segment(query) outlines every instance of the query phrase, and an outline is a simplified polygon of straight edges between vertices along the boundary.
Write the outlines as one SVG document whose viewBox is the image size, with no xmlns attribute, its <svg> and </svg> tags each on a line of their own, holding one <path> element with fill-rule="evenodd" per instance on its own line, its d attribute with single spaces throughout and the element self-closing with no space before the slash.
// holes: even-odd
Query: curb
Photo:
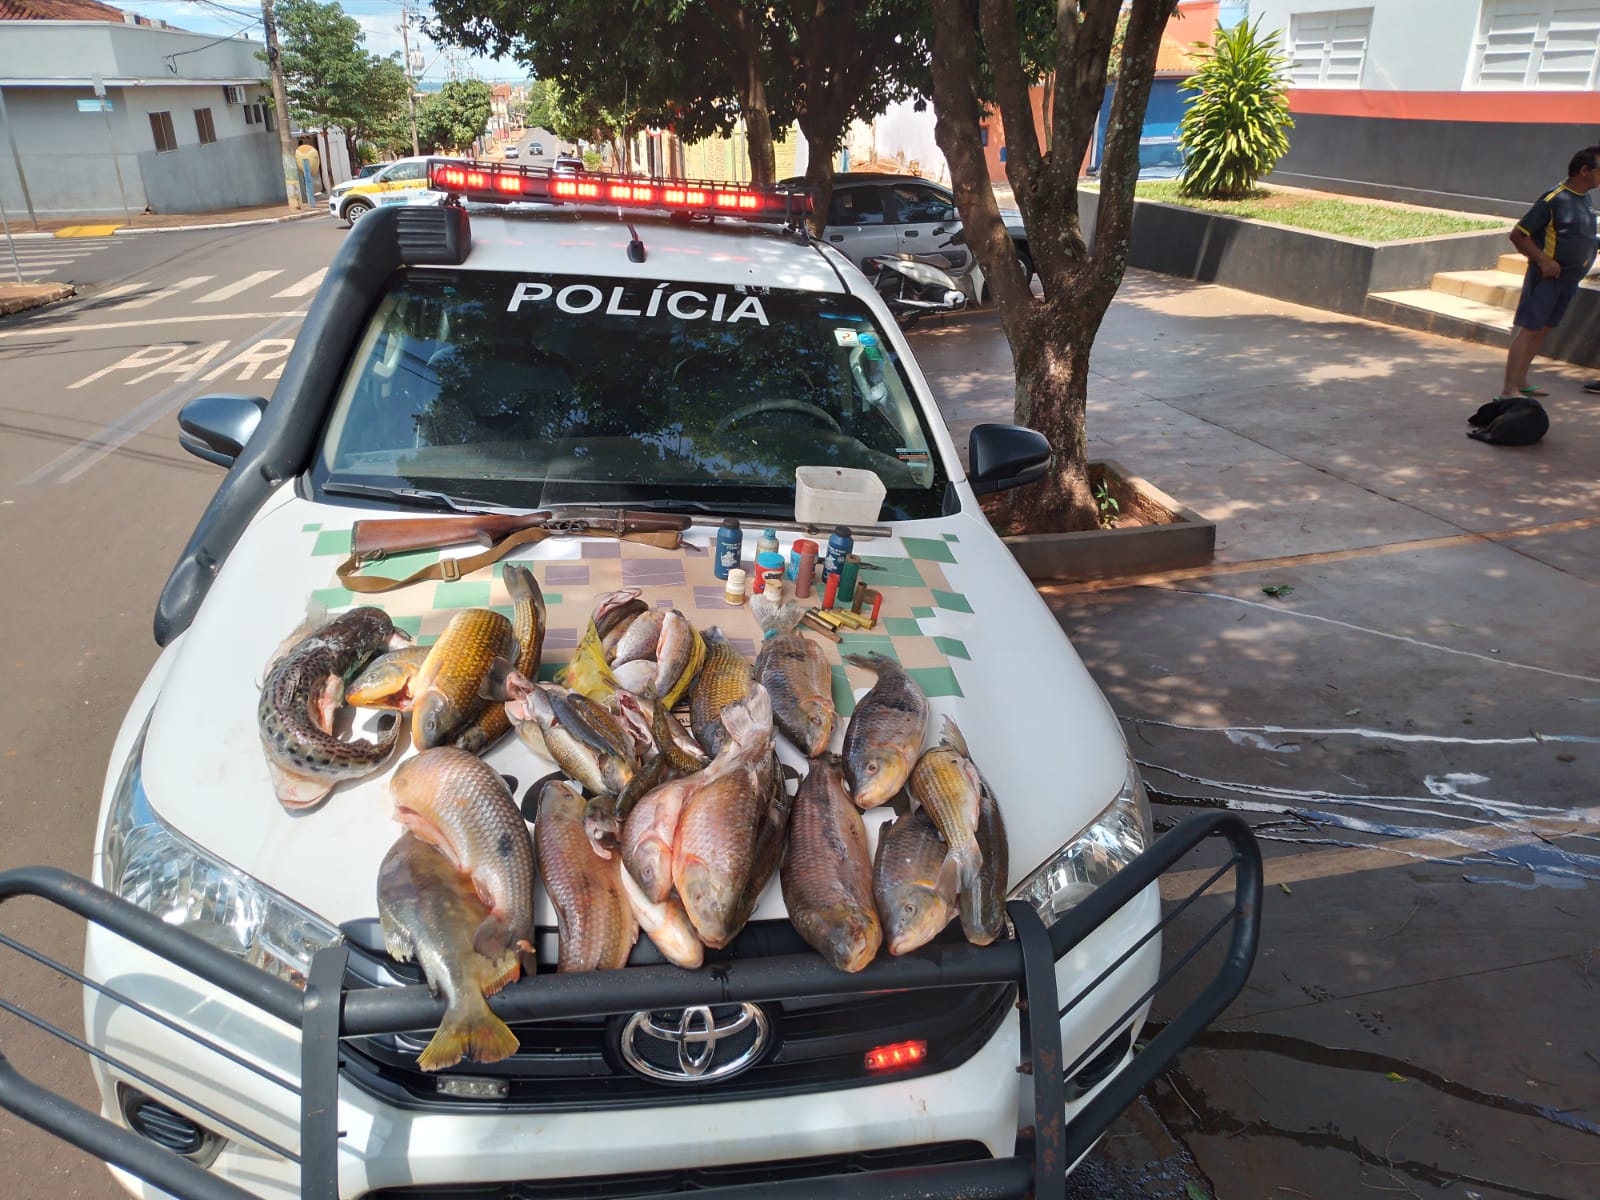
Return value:
<svg viewBox="0 0 1600 1200">
<path fill-rule="evenodd" d="M 38 292 L 32 295 L 10 299 L 0 299 L 0 315 L 8 315 L 37 308 L 76 296 L 76 288 L 70 285 L 61 285 L 52 289 Z"/>
<path fill-rule="evenodd" d="M 115 236 L 214 230 L 285 223 L 317 216 L 332 216 L 325 207 L 314 208 L 302 212 L 274 218 L 263 218 L 232 222 L 222 222 L 192 225 L 147 227 L 122 227 L 114 231 Z"/>
</svg>

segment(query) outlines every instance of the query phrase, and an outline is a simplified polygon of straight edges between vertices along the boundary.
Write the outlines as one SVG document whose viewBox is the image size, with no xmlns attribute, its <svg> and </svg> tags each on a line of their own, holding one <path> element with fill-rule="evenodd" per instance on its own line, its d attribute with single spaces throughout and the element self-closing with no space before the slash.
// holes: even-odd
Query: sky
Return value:
<svg viewBox="0 0 1600 1200">
<path fill-rule="evenodd" d="M 106 0 L 125 10 L 163 21 L 179 29 L 221 36 L 243 32 L 258 42 L 264 40 L 259 0 Z M 338 0 L 344 11 L 362 26 L 367 50 L 382 55 L 401 52 L 401 0 Z M 447 79 L 452 57 L 422 36 L 416 14 L 420 8 L 431 12 L 430 0 L 412 0 L 412 47 L 424 51 L 422 81 L 437 84 Z M 462 69 L 491 82 L 522 82 L 528 77 L 527 71 L 511 60 L 496 60 L 457 51 Z"/>
</svg>

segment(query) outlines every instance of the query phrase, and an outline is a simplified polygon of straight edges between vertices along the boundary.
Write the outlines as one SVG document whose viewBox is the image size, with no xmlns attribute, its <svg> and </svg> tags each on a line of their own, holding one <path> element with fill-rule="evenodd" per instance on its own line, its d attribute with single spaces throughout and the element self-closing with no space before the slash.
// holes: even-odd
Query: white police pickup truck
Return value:
<svg viewBox="0 0 1600 1200">
<path fill-rule="evenodd" d="M 373 210 L 352 231 L 327 274 L 272 399 L 225 394 L 192 401 L 180 418 L 184 446 L 229 470 L 160 596 L 154 630 L 163 650 L 116 736 L 93 856 L 93 883 L 42 867 L 0 872 L 0 900 L 37 895 L 87 918 L 85 1025 L 101 1112 L 79 1111 L 0 1061 L 0 1104 L 103 1158 L 136 1196 L 371 1198 L 667 1195 L 690 1189 L 709 1196 L 1050 1195 L 1115 1117 L 1238 992 L 1254 958 L 1261 866 L 1246 826 L 1228 813 L 1195 818 L 1155 840 L 1142 784 L 1109 707 L 1053 618 L 983 516 L 976 496 L 1038 478 L 1051 452 L 1031 431 L 989 424 L 973 431 L 965 470 L 909 345 L 857 268 L 803 231 L 804 197 L 747 187 L 559 174 L 530 166 L 434 160 L 429 177 L 447 205 Z M 872 685 L 838 656 L 872 649 L 898 659 L 928 697 L 930 745 L 944 716 L 956 718 L 1010 830 L 1007 928 L 993 945 L 969 945 L 956 923 L 923 948 L 842 974 L 796 937 L 775 878 L 740 935 L 694 971 L 667 964 L 641 936 L 625 969 L 558 975 L 555 913 L 538 892 L 539 968 L 491 1000 L 518 1040 L 511 1057 L 424 1073 L 415 1058 L 444 1010 L 415 969 L 390 961 L 377 930 L 376 873 L 395 836 L 385 771 L 340 787 L 315 811 L 289 812 L 276 801 L 256 722 L 265 663 L 313 605 L 377 604 L 423 643 L 461 606 L 506 604 L 499 566 L 456 577 L 450 552 L 375 564 L 393 573 L 435 563 L 441 579 L 364 598 L 342 588 L 353 523 L 373 518 L 621 506 L 690 517 L 681 550 L 638 550 L 571 530 L 517 552 L 547 602 L 545 669 L 570 658 L 598 594 L 626 586 L 753 647 L 761 638 L 747 607 L 728 607 L 706 551 L 727 515 L 753 533 L 773 525 L 786 555 L 809 531 L 795 517 L 795 470 L 812 464 L 872 471 L 885 487 L 880 513 L 856 531 L 863 576 L 884 601 L 876 625 L 828 645 L 842 713 Z M 1152 1037 L 1144 1025 L 1163 974 L 1159 876 L 1203 842 L 1234 885 L 1212 932 L 1232 941 Z M 484 753 L 531 818 L 533 786 L 551 768 L 513 735 Z M 873 840 L 892 816 L 888 806 L 866 814 Z"/>
</svg>

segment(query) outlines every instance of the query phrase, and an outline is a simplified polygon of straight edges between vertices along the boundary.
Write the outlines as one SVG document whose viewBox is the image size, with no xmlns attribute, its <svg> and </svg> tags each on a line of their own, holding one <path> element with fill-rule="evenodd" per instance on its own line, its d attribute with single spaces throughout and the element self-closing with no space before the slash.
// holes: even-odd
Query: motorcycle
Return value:
<svg viewBox="0 0 1600 1200">
<path fill-rule="evenodd" d="M 864 266 L 878 293 L 902 328 L 909 328 L 928 314 L 954 312 L 966 305 L 966 296 L 952 277 L 937 265 L 903 254 L 872 256 L 865 260 Z"/>
</svg>

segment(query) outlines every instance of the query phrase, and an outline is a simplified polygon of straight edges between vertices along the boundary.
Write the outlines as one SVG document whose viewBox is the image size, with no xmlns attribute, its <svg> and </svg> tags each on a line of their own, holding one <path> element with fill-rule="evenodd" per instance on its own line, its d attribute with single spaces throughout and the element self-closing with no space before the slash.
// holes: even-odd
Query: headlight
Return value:
<svg viewBox="0 0 1600 1200">
<path fill-rule="evenodd" d="M 1145 850 L 1151 841 L 1151 820 L 1147 796 L 1136 766 L 1130 759 L 1125 783 L 1113 801 L 1082 833 L 1055 853 L 1013 891 L 1010 898 L 1026 900 L 1034 906 L 1048 928 Z"/>
<path fill-rule="evenodd" d="M 142 730 L 117 785 L 102 841 L 102 879 L 107 890 L 227 952 L 303 987 L 313 954 L 338 940 L 338 929 L 185 839 L 152 811 L 142 785 L 142 755 L 146 733 Z"/>
</svg>

